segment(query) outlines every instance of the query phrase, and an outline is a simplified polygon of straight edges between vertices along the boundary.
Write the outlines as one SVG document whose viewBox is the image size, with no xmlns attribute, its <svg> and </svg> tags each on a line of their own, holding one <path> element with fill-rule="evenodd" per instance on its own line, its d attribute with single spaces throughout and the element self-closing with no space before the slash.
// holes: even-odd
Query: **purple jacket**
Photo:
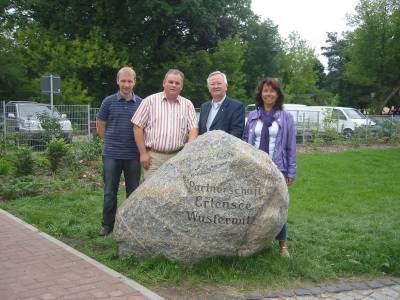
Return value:
<svg viewBox="0 0 400 300">
<path fill-rule="evenodd" d="M 276 139 L 274 153 L 272 159 L 282 173 L 287 177 L 295 179 L 296 173 L 296 127 L 292 115 L 284 110 L 277 110 L 274 115 L 279 127 L 278 134 Z M 257 109 L 249 113 L 244 132 L 243 140 L 252 145 L 255 143 L 255 129 L 257 121 L 260 117 L 260 113 Z"/>
</svg>

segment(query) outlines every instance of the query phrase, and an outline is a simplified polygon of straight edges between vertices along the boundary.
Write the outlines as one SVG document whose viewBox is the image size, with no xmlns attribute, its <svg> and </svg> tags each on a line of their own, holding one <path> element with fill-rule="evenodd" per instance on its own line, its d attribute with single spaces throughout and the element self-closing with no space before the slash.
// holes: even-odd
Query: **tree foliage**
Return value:
<svg viewBox="0 0 400 300">
<path fill-rule="evenodd" d="M 196 106 L 210 98 L 205 81 L 209 73 L 216 70 L 224 71 L 228 77 L 228 94 L 247 103 L 253 102 L 255 88 L 260 80 L 267 75 L 280 78 L 289 102 L 312 104 L 330 104 L 334 103 L 361 108 L 379 106 L 387 100 L 390 105 L 399 104 L 400 75 L 398 65 L 400 58 L 400 0 L 359 0 L 355 13 L 350 20 L 355 29 L 340 36 L 336 33 L 328 33 L 324 53 L 328 58 L 328 67 L 326 71 L 313 50 L 296 32 L 283 41 L 278 32 L 278 26 L 268 19 L 262 20 L 250 10 L 251 0 L 188 0 L 184 1 L 166 0 L 128 0 L 118 4 L 110 0 L 94 0 L 89 2 L 74 0 L 9 0 L 0 2 L 0 95 L 3 99 L 26 100 L 31 99 L 47 101 L 47 97 L 40 94 L 39 84 L 41 76 L 48 73 L 59 74 L 62 80 L 62 92 L 55 100 L 57 104 L 88 104 L 99 106 L 103 98 L 117 89 L 115 77 L 117 70 L 124 65 L 132 66 L 137 72 L 136 93 L 143 97 L 161 90 L 164 75 L 168 68 L 179 68 L 186 74 L 183 95 L 192 100 Z"/>
<path fill-rule="evenodd" d="M 363 85 L 350 81 L 345 74 L 345 66 L 349 61 L 349 57 L 347 51 L 350 42 L 345 32 L 341 37 L 336 33 L 330 31 L 327 35 L 326 43 L 330 45 L 323 48 L 324 52 L 323 53 L 328 59 L 328 73 L 324 81 L 323 88 L 335 95 L 333 102 L 339 104 L 337 105 L 361 108 L 368 108 L 371 104 L 371 98 L 367 92 L 369 89 Z"/>
<path fill-rule="evenodd" d="M 65 1 L 26 0 L 22 1 L 9 1 L 5 10 L 14 12 L 5 17 L 15 30 L 18 52 L 22 60 L 21 64 L 27 66 L 27 72 L 31 82 L 27 84 L 31 97 L 39 97 L 37 79 L 45 73 L 53 72 L 61 75 L 63 81 L 62 96 L 57 100 L 67 103 L 91 103 L 97 106 L 105 95 L 112 93 L 116 89 L 115 80 L 116 69 L 124 65 L 132 65 L 138 74 L 137 90 L 140 95 L 145 96 L 160 89 L 162 79 L 167 67 L 199 65 L 205 57 L 217 51 L 218 43 L 229 37 L 244 32 L 247 27 L 248 20 L 254 16 L 250 8 L 251 0 L 225 0 L 219 1 L 205 0 L 169 1 L 151 0 L 137 1 L 129 0 L 117 5 L 111 0 L 97 0 L 89 2 L 73 0 Z M 186 91 L 200 98 L 198 84 L 194 81 L 188 82 Z M 203 73 L 193 77 L 205 76 L 209 72 L 206 62 Z M 73 85 L 77 88 L 75 97 L 71 98 Z M 190 62 L 198 57 L 201 62 Z"/>
<path fill-rule="evenodd" d="M 351 21 L 357 28 L 349 36 L 350 45 L 347 50 L 349 61 L 346 65 L 346 75 L 350 81 L 369 87 L 365 91 L 375 94 L 379 99 L 383 99 L 394 89 L 400 87 L 400 70 L 399 66 L 400 56 L 400 0 L 360 0 L 356 8 L 356 14 L 352 17 Z M 383 105 L 382 101 L 376 105 Z"/>
<path fill-rule="evenodd" d="M 315 69 L 315 65 L 318 60 L 313 49 L 309 47 L 306 41 L 301 39 L 297 32 L 292 32 L 289 36 L 285 44 L 281 57 L 281 69 L 280 76 L 289 102 L 294 101 L 306 103 L 317 91 L 317 87 L 318 75 Z"/>
<path fill-rule="evenodd" d="M 245 88 L 248 95 L 254 95 L 258 82 L 264 77 L 278 74 L 280 69 L 279 60 L 279 56 L 282 50 L 282 41 L 279 35 L 277 26 L 269 19 L 260 23 L 258 19 L 252 18 L 249 23 L 248 29 L 243 37 L 247 45 L 245 55 L 245 61 L 243 66 L 243 70 L 246 76 Z"/>
</svg>

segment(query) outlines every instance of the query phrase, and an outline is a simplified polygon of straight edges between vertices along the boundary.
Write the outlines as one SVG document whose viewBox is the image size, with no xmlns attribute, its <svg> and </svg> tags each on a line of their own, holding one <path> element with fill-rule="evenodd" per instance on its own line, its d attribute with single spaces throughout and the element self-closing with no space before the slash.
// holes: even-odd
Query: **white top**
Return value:
<svg viewBox="0 0 400 300">
<path fill-rule="evenodd" d="M 276 138 L 278 133 L 279 127 L 276 121 L 273 121 L 272 125 L 269 128 L 269 155 L 271 159 L 273 156 L 275 145 Z M 263 123 L 261 120 L 257 120 L 256 126 L 255 129 L 255 146 L 258 150 L 260 146 L 262 127 L 263 127 Z"/>
<path fill-rule="evenodd" d="M 209 131 L 212 123 L 219 110 L 219 109 L 221 106 L 226 97 L 226 95 L 223 99 L 217 102 L 211 101 L 211 108 L 208 117 L 206 125 L 207 131 Z"/>
</svg>

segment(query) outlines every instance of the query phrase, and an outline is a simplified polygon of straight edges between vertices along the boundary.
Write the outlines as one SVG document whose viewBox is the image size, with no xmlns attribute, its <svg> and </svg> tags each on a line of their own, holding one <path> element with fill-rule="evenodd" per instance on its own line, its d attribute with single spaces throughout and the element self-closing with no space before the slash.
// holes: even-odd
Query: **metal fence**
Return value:
<svg viewBox="0 0 400 300">
<path fill-rule="evenodd" d="M 334 118 L 325 118 L 322 113 L 318 111 L 289 111 L 294 118 L 296 125 L 298 141 L 300 143 L 312 142 L 316 138 L 352 139 L 365 140 L 376 139 L 377 141 L 380 139 L 391 139 L 400 135 L 400 119 L 392 115 L 368 115 L 363 119 L 354 120 Z"/>
<path fill-rule="evenodd" d="M 93 108 L 88 105 L 56 105 L 52 108 L 46 104 L 34 104 L 30 102 L 16 101 L 0 101 L 0 128 L 3 137 L 7 137 L 11 142 L 19 146 L 33 146 L 36 150 L 41 150 L 45 148 L 48 141 L 55 137 L 62 137 L 68 142 L 77 142 L 89 140 L 96 131 L 96 119 L 98 108 Z M 42 116 L 47 114 L 51 120 L 55 120 L 55 128 L 50 127 L 48 122 L 44 125 L 44 120 Z"/>
<path fill-rule="evenodd" d="M 342 120 L 337 119 L 323 120 L 320 112 L 306 111 L 297 110 L 293 111 L 288 110 L 293 116 L 296 123 L 298 143 L 307 143 L 311 142 L 317 138 L 331 139 L 342 138 L 346 139 L 355 138 L 363 140 L 371 138 L 386 139 L 392 138 L 400 135 L 400 117 L 390 115 L 368 116 L 362 121 L 364 125 L 360 125 Z M 26 145 L 33 146 L 40 150 L 46 147 L 46 144 L 50 138 L 40 122 L 33 113 L 27 114 L 22 108 L 15 105 L 22 102 L 12 102 L 0 101 L 0 127 L 2 135 L 13 141 L 18 145 Z M 59 121 L 62 131 L 63 137 L 69 142 L 81 142 L 89 140 L 96 133 L 96 118 L 99 108 L 93 108 L 88 105 L 56 105 L 51 113 L 55 115 Z M 50 105 L 43 104 L 39 104 L 48 107 Z"/>
</svg>

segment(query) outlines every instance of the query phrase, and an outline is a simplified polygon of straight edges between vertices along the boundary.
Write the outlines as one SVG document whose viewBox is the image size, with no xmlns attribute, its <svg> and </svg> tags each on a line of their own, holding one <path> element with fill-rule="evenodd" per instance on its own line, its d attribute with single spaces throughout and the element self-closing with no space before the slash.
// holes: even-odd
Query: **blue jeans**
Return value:
<svg viewBox="0 0 400 300">
<path fill-rule="evenodd" d="M 137 188 L 139 184 L 141 167 L 139 161 L 133 159 L 129 160 L 115 159 L 103 156 L 103 169 L 104 191 L 103 220 L 102 225 L 113 229 L 117 207 L 117 195 L 119 187 L 120 179 L 122 172 L 124 173 L 126 192 L 127 199 L 131 193 Z"/>
<path fill-rule="evenodd" d="M 278 234 L 275 239 L 279 241 L 285 241 L 287 240 L 288 230 L 288 223 L 286 222 L 283 226 L 281 230 Z"/>
</svg>

